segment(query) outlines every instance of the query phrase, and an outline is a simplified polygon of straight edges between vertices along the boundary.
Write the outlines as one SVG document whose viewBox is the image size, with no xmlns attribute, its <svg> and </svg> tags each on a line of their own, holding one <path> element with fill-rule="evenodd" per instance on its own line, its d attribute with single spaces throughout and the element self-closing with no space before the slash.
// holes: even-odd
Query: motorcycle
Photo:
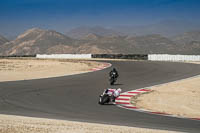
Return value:
<svg viewBox="0 0 200 133">
<path fill-rule="evenodd" d="M 109 81 L 110 79 L 110 85 L 114 85 L 115 81 L 116 83 L 117 77 L 117 76 L 115 72 L 113 72 L 112 75 L 111 74 Z"/>
<path fill-rule="evenodd" d="M 99 98 L 99 102 L 98 103 L 102 105 L 107 104 L 111 102 L 113 102 L 113 97 L 112 93 L 107 93 L 104 91 L 102 95 L 98 96 L 101 98 Z"/>
</svg>

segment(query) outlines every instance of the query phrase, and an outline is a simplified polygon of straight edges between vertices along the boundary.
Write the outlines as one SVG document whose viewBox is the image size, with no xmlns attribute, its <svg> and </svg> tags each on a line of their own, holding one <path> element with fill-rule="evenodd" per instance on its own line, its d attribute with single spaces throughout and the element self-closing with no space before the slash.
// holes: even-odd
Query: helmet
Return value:
<svg viewBox="0 0 200 133">
<path fill-rule="evenodd" d="M 116 71 L 116 68 L 113 68 L 113 71 Z"/>
<path fill-rule="evenodd" d="M 118 88 L 117 91 L 121 92 L 122 91 L 121 88 Z"/>
</svg>

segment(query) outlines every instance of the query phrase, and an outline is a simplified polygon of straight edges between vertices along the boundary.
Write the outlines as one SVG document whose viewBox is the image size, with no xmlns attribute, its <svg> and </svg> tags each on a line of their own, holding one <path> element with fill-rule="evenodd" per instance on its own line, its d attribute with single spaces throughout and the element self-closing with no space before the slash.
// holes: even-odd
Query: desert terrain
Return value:
<svg viewBox="0 0 200 133">
<path fill-rule="evenodd" d="M 9 59 L 0 59 L 0 82 L 7 81 L 26 80 L 44 78 L 54 77 L 63 76 L 88 72 L 89 72 L 89 69 L 97 67 L 102 65 L 102 63 L 98 63 L 93 61 L 70 60 L 53 60 L 33 59 L 35 58 L 29 59 L 20 59 L 11 58 Z"/>
<path fill-rule="evenodd" d="M 58 120 L 39 118 L 35 118 L 18 116 L 2 115 L 0 115 L 0 133 L 175 133 L 177 132 L 161 130 L 149 129 L 131 127 L 121 126 L 109 125 L 90 123 L 76 122 L 72 121 Z"/>
<path fill-rule="evenodd" d="M 146 109 L 153 112 L 161 112 L 163 113 L 170 114 L 182 117 L 195 118 L 200 118 L 200 87 L 199 85 L 200 81 L 200 77 L 198 76 L 182 80 L 156 86 L 150 87 L 148 88 L 152 90 L 152 91 L 148 93 L 140 95 L 140 96 L 135 99 L 131 99 L 133 104 L 140 108 Z M 198 64 L 200 63 L 192 62 Z"/>
</svg>

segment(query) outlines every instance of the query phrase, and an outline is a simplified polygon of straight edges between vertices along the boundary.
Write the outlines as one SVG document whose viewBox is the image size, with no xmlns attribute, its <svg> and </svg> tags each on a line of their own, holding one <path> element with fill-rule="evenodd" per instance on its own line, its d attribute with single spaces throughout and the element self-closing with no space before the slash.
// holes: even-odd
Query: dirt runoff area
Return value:
<svg viewBox="0 0 200 133">
<path fill-rule="evenodd" d="M 146 129 L 130 127 L 122 126 L 109 125 L 99 124 L 90 123 L 76 122 L 60 120 L 47 119 L 41 118 L 35 118 L 18 116 L 4 115 L 0 115 L 0 133 L 176 133 L 172 131 L 157 130 L 153 129 Z"/>
<path fill-rule="evenodd" d="M 13 58 L 9 59 L 0 59 L 0 82 L 5 81 L 25 80 L 34 79 L 45 78 L 62 76 L 81 73 L 87 72 L 92 68 L 98 67 L 104 64 L 101 63 L 95 62 L 94 61 L 78 60 L 53 60 L 47 59 L 49 60 L 43 59 L 33 59 L 35 58 L 30 59 L 22 58 L 23 59 L 18 58 L 14 59 Z"/>
<path fill-rule="evenodd" d="M 155 112 L 159 112 L 177 115 L 178 116 L 193 118 L 200 118 L 200 77 L 194 77 L 196 78 L 192 78 L 169 83 L 158 86 L 156 86 L 149 89 L 153 90 L 149 93 L 143 94 L 138 97 L 131 102 L 135 102 L 136 106 L 140 108 L 146 109 Z"/>
</svg>

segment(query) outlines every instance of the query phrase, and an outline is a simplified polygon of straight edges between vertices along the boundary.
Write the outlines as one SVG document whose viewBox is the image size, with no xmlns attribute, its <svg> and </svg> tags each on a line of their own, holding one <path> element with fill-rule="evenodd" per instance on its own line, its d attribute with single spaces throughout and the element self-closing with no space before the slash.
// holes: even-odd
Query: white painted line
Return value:
<svg viewBox="0 0 200 133">
<path fill-rule="evenodd" d="M 131 97 L 119 96 L 118 98 L 131 99 Z"/>
<path fill-rule="evenodd" d="M 114 100 L 117 102 L 130 103 L 129 101 L 131 100 Z"/>
<path fill-rule="evenodd" d="M 125 92 L 119 95 L 128 95 L 133 96 L 137 95 L 137 94 Z"/>
</svg>

